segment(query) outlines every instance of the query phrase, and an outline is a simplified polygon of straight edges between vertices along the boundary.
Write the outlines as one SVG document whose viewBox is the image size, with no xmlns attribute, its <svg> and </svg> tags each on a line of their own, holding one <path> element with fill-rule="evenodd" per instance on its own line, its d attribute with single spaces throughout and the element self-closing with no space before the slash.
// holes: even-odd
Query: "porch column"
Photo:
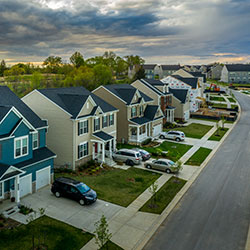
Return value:
<svg viewBox="0 0 250 250">
<path fill-rule="evenodd" d="M 139 142 L 139 127 L 137 125 L 137 142 Z"/>
<path fill-rule="evenodd" d="M 103 141 L 102 146 L 102 161 L 104 164 L 105 160 L 105 144 Z"/>
<path fill-rule="evenodd" d="M 15 198 L 17 203 L 21 202 L 20 201 L 20 192 L 19 187 L 20 179 L 18 175 L 15 179 Z"/>
<path fill-rule="evenodd" d="M 112 151 L 113 139 L 109 141 L 109 157 L 112 158 Z"/>
<path fill-rule="evenodd" d="M 94 161 L 95 157 L 95 142 L 93 142 L 92 147 L 92 158 Z"/>
</svg>

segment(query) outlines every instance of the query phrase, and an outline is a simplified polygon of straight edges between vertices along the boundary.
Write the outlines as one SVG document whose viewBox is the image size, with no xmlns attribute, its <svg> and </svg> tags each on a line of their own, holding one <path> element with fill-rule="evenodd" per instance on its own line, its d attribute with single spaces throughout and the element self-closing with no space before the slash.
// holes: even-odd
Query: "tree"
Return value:
<svg viewBox="0 0 250 250">
<path fill-rule="evenodd" d="M 101 219 L 95 223 L 96 230 L 94 231 L 95 235 L 96 244 L 98 245 L 100 249 L 104 246 L 106 242 L 107 242 L 111 239 L 112 235 L 109 231 L 108 226 L 108 224 L 105 216 L 103 214 L 101 218 Z"/>
<path fill-rule="evenodd" d="M 136 72 L 133 78 L 133 81 L 135 81 L 139 79 L 139 80 L 145 78 L 145 71 L 141 65 L 140 67 L 139 65 L 138 70 L 136 70 Z"/>
<path fill-rule="evenodd" d="M 83 56 L 80 52 L 76 52 L 70 57 L 70 61 L 76 68 L 80 68 L 79 67 L 84 65 L 84 60 Z"/>
<path fill-rule="evenodd" d="M 99 64 L 93 67 L 93 69 L 95 78 L 95 82 L 96 86 L 105 85 L 112 82 L 112 73 L 109 67 L 105 65 L 101 64 Z"/>
<path fill-rule="evenodd" d="M 49 73 L 57 73 L 58 68 L 62 65 L 62 58 L 57 56 L 49 56 L 48 59 L 47 57 L 43 63 L 44 66 L 46 66 L 46 70 L 47 69 Z"/>
<path fill-rule="evenodd" d="M 33 89 L 37 89 L 42 87 L 42 82 L 44 79 L 43 75 L 40 73 L 35 71 L 32 75 L 31 80 L 31 88 Z"/>
<path fill-rule="evenodd" d="M 154 182 L 148 189 L 148 191 L 152 194 L 151 205 L 152 207 L 156 205 L 156 194 L 158 187 L 158 186 L 157 182 Z"/>
<path fill-rule="evenodd" d="M 224 115 L 221 116 L 222 130 L 224 130 L 224 126 L 225 122 L 226 122 L 225 117 Z"/>
<path fill-rule="evenodd" d="M 175 170 L 176 168 L 175 177 L 178 178 L 180 171 L 184 168 L 182 166 L 182 162 L 183 161 L 179 160 L 175 163 Z M 177 178 L 176 181 L 178 181 Z"/>
<path fill-rule="evenodd" d="M 7 69 L 6 64 L 4 60 L 2 60 L 0 64 L 0 76 L 3 76 L 5 70 Z"/>
<path fill-rule="evenodd" d="M 129 56 L 125 56 L 125 58 L 129 66 L 140 65 L 144 64 L 145 62 L 145 60 L 139 56 L 137 55 L 133 56 L 135 55 L 127 55 Z"/>
</svg>

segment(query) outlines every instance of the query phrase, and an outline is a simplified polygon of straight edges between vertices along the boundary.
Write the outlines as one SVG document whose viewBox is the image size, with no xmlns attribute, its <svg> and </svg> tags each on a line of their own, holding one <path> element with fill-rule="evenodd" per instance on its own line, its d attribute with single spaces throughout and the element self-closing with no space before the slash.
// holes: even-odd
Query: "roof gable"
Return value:
<svg viewBox="0 0 250 250">
<path fill-rule="evenodd" d="M 228 71 L 250 71 L 250 64 L 228 64 L 224 66 L 226 67 Z"/>
<path fill-rule="evenodd" d="M 175 89 L 169 88 L 169 92 L 173 94 L 173 96 L 177 98 L 180 102 L 181 100 L 181 103 L 185 104 L 187 99 L 188 91 L 187 89 Z"/>
</svg>

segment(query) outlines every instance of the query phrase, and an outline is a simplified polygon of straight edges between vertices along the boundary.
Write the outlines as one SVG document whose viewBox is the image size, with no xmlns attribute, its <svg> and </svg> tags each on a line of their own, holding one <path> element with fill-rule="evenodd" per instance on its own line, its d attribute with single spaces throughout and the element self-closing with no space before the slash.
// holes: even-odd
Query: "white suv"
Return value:
<svg viewBox="0 0 250 250">
<path fill-rule="evenodd" d="M 133 166 L 135 164 L 139 165 L 141 163 L 142 159 L 140 153 L 133 150 L 127 149 L 121 149 L 113 153 L 113 159 L 116 161 L 120 161 L 125 162 L 126 165 Z"/>
<path fill-rule="evenodd" d="M 179 131 L 172 131 L 164 132 L 164 131 L 160 133 L 159 138 L 164 139 L 169 139 L 177 141 L 184 141 L 185 139 L 185 134 L 183 132 Z"/>
</svg>

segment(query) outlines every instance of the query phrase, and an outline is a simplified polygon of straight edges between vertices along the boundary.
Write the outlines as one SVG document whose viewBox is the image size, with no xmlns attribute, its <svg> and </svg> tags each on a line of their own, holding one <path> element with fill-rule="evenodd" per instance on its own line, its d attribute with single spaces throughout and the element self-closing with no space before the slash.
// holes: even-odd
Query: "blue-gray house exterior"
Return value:
<svg viewBox="0 0 250 250">
<path fill-rule="evenodd" d="M 25 104 L 7 87 L 1 85 L 0 90 L 0 200 L 10 198 L 14 199 L 16 202 L 20 202 L 20 198 L 41 188 L 49 184 L 53 178 L 53 169 L 55 154 L 46 147 L 46 132 L 48 128 L 47 122 L 41 119 Z"/>
</svg>

